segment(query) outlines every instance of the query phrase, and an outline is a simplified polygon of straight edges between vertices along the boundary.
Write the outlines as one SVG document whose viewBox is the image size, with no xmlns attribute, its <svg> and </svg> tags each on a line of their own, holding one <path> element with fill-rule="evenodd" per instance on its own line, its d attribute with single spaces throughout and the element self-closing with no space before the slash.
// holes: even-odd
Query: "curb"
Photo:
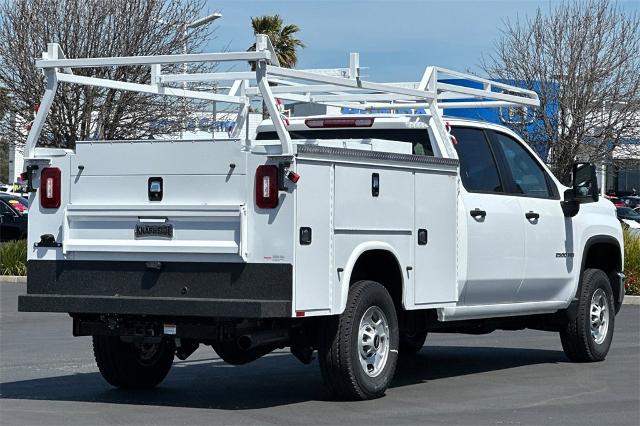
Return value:
<svg viewBox="0 0 640 426">
<path fill-rule="evenodd" d="M 629 295 L 625 295 L 623 302 L 624 305 L 640 305 L 640 296 Z"/>
<path fill-rule="evenodd" d="M 18 284 L 16 283 L 22 284 L 26 284 L 27 280 L 27 276 L 18 276 L 0 275 L 0 284 Z"/>
</svg>

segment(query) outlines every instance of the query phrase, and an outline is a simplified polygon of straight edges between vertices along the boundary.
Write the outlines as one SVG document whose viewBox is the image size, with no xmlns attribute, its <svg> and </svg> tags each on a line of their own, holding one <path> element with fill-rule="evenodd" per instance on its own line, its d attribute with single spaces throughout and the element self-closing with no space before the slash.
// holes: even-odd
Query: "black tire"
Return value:
<svg viewBox="0 0 640 426">
<path fill-rule="evenodd" d="M 422 349 L 426 340 L 428 332 L 405 332 L 400 334 L 399 351 L 399 356 L 409 356 L 414 355 Z"/>
<path fill-rule="evenodd" d="M 332 396 L 340 399 L 359 400 L 371 399 L 383 396 L 393 377 L 397 363 L 399 339 L 398 322 L 394 304 L 388 292 L 381 284 L 371 281 L 359 281 L 350 288 L 347 304 L 344 312 L 341 316 L 327 318 L 320 334 L 320 342 L 318 350 L 319 362 L 323 380 Z M 377 369 L 372 363 L 366 367 L 369 374 L 361 363 L 361 358 L 366 363 L 370 358 L 361 357 L 361 343 L 359 339 L 360 326 L 366 313 L 375 323 L 376 317 L 380 322 L 377 327 L 370 328 L 378 338 L 364 339 L 372 343 L 368 348 L 387 354 L 380 357 L 381 363 Z M 386 337 L 381 337 L 377 331 L 385 330 Z M 379 324 L 387 324 L 386 329 Z M 366 319 L 363 324 L 366 329 Z"/>
<path fill-rule="evenodd" d="M 118 336 L 93 336 L 93 347 L 95 359 L 101 374 L 108 383 L 118 388 L 152 388 L 159 384 L 167 375 L 172 365 L 175 352 L 175 347 L 172 341 L 164 340 L 154 346 L 148 345 L 140 345 L 122 342 Z"/>
<path fill-rule="evenodd" d="M 571 321 L 561 329 L 560 334 L 563 349 L 567 357 L 574 362 L 595 362 L 604 360 L 609 350 L 613 336 L 615 321 L 615 307 L 610 282 L 605 272 L 597 269 L 586 269 L 582 275 L 582 287 L 579 295 L 578 310 L 575 320 Z M 606 329 L 603 335 L 602 330 L 594 336 L 592 332 L 592 303 L 594 299 L 599 299 L 606 308 L 606 314 L 593 316 L 598 319 L 606 317 Z M 597 308 L 594 312 L 598 313 Z"/>
</svg>

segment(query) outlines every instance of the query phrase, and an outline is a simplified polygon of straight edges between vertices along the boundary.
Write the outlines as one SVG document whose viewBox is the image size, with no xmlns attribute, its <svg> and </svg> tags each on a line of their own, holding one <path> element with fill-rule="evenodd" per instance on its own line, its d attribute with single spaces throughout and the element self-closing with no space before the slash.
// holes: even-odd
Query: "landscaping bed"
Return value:
<svg viewBox="0 0 640 426">
<path fill-rule="evenodd" d="M 19 276 L 24 276 L 27 272 L 26 264 L 27 256 L 27 240 L 21 240 L 19 241 L 13 241 L 2 243 L 0 245 L 0 275 Z"/>
<path fill-rule="evenodd" d="M 637 233 L 632 235 L 631 232 L 625 230 L 624 240 L 625 250 L 625 272 L 626 278 L 625 282 L 626 294 L 631 295 L 640 295 L 640 235 Z"/>
</svg>

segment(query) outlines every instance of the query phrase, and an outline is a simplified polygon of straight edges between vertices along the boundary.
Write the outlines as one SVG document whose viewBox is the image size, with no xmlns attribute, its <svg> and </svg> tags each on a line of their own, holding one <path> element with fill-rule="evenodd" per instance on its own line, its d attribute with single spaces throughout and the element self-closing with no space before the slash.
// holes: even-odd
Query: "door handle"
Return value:
<svg viewBox="0 0 640 426">
<path fill-rule="evenodd" d="M 476 208 L 476 209 L 470 211 L 470 215 L 475 218 L 479 218 L 478 217 L 482 218 L 486 217 L 486 211 Z"/>
<path fill-rule="evenodd" d="M 529 220 L 535 219 L 535 220 L 539 219 L 540 215 L 537 213 L 532 211 L 528 211 L 530 212 L 525 213 L 525 217 Z"/>
</svg>

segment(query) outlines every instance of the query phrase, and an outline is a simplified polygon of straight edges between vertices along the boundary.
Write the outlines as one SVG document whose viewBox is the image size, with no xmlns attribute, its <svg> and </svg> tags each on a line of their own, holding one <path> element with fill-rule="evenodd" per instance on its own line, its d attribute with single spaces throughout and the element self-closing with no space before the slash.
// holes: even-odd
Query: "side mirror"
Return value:
<svg viewBox="0 0 640 426">
<path fill-rule="evenodd" d="M 573 217 L 579 212 L 580 204 L 587 203 L 597 202 L 599 198 L 599 194 L 596 171 L 595 165 L 588 163 L 576 163 L 573 165 L 572 182 L 572 188 L 565 191 L 564 195 L 564 199 L 561 203 L 562 209 L 566 217 Z"/>
<path fill-rule="evenodd" d="M 575 163 L 573 166 L 573 179 L 572 183 L 574 200 L 580 203 L 586 203 L 597 202 L 599 198 L 599 194 L 597 178 L 595 165 L 588 163 Z"/>
</svg>

